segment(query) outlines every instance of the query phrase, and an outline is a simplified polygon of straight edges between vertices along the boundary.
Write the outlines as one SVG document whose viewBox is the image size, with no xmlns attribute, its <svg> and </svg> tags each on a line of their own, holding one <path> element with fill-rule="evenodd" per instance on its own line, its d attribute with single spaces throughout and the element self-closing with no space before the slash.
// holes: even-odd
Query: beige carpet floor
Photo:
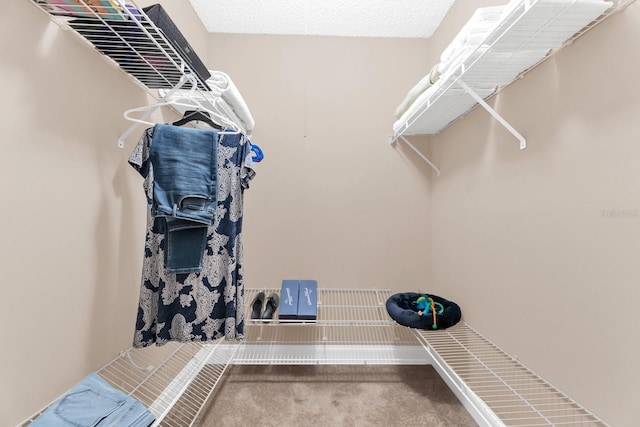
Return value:
<svg viewBox="0 0 640 427">
<path fill-rule="evenodd" d="M 418 426 L 469 427 L 478 426 L 432 367 L 427 365 L 373 366 L 330 366 L 324 365 L 302 366 L 249 366 L 237 365 L 229 368 L 196 425 L 203 427 L 224 426 L 277 426 L 281 427 L 306 426 Z"/>
</svg>

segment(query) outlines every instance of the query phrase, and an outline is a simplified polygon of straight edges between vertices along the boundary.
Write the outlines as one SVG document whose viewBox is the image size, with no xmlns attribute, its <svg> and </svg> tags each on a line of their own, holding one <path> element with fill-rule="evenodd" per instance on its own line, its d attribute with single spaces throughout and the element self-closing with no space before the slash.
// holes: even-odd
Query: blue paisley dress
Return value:
<svg viewBox="0 0 640 427">
<path fill-rule="evenodd" d="M 198 273 L 171 274 L 165 272 L 163 247 L 164 233 L 151 214 L 151 203 L 153 199 L 153 168 L 149 159 L 150 149 L 153 142 L 153 128 L 148 128 L 144 133 L 129 158 L 129 164 L 145 178 L 143 185 L 147 200 L 147 227 L 139 303 L 133 343 L 133 347 L 145 347 L 154 344 L 161 345 L 171 341 L 183 342 L 216 340 L 223 337 L 228 340 L 244 340 L 244 289 L 242 273 L 243 258 L 242 243 L 243 194 L 255 174 L 252 165 L 250 141 L 243 135 L 220 135 L 218 147 L 218 179 L 217 202 L 214 224 L 208 227 L 207 243 L 203 257 L 203 269 Z"/>
</svg>

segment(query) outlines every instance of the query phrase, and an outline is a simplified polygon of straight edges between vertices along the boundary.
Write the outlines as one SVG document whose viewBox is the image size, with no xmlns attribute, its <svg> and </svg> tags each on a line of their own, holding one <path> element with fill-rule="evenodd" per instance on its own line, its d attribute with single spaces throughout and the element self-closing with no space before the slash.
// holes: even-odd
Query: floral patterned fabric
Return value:
<svg viewBox="0 0 640 427">
<path fill-rule="evenodd" d="M 162 345 L 169 341 L 185 342 L 215 340 L 223 337 L 228 340 L 244 340 L 244 300 L 242 240 L 243 191 L 249 187 L 249 182 L 255 175 L 252 165 L 250 141 L 243 135 L 220 135 L 218 149 L 218 179 L 217 202 L 214 224 L 208 227 L 207 243 L 203 257 L 203 267 L 200 272 L 177 274 L 166 273 L 164 267 L 164 231 L 160 220 L 156 221 L 151 215 L 151 204 L 153 197 L 153 168 L 149 159 L 150 148 L 153 142 L 153 127 L 144 132 L 128 161 L 145 179 L 143 185 L 148 202 L 146 235 L 139 305 L 133 343 L 133 347 L 145 347 L 153 344 Z"/>
</svg>

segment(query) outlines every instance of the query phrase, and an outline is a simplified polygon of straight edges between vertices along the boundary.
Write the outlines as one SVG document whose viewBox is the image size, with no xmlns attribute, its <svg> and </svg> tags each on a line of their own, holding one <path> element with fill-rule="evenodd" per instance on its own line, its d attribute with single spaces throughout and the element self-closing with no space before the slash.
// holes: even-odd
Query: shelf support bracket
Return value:
<svg viewBox="0 0 640 427">
<path fill-rule="evenodd" d="M 497 112 L 490 106 L 471 88 L 463 81 L 460 78 L 457 82 L 467 93 L 473 97 L 475 101 L 479 104 L 493 116 L 503 126 L 512 134 L 519 140 L 520 145 L 520 149 L 526 149 L 526 139 L 517 131 Z"/>
<path fill-rule="evenodd" d="M 412 150 L 432 167 L 436 172 L 437 176 L 440 176 L 440 170 L 423 154 L 408 140 L 402 135 L 401 134 L 398 138 L 400 139 L 408 145 Z"/>
</svg>

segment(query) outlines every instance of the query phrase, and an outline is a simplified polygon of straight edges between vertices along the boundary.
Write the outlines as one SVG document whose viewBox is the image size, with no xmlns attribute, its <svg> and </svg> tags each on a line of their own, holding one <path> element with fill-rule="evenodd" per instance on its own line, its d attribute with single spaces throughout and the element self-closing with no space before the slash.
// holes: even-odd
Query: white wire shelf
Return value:
<svg viewBox="0 0 640 427">
<path fill-rule="evenodd" d="M 436 134 L 467 114 L 480 104 L 512 133 L 520 142 L 520 149 L 526 148 L 526 140 L 484 101 L 532 69 L 561 47 L 573 41 L 614 11 L 612 2 L 597 0 L 512 0 L 507 6 L 508 10 L 501 21 L 485 38 L 483 42 L 474 49 L 452 69 L 445 72 L 437 83 L 420 95 L 407 113 L 394 124 L 394 133 L 391 139 L 392 143 L 406 135 Z"/>
<path fill-rule="evenodd" d="M 176 86 L 184 74 L 195 75 L 199 90 L 210 91 L 209 87 L 193 68 L 192 63 L 186 60 L 168 40 L 166 36 L 145 13 L 130 0 L 126 1 L 127 7 L 124 6 L 124 1 L 115 0 L 108 2 L 109 6 L 104 6 L 107 2 L 91 0 L 74 0 L 74 6 L 59 4 L 64 2 L 44 0 L 28 0 L 51 16 L 53 20 L 64 28 L 70 28 L 96 48 L 101 53 L 118 65 L 121 70 L 135 78 L 138 82 L 149 89 L 172 88 Z"/>
<path fill-rule="evenodd" d="M 238 365 L 414 365 L 431 364 L 430 359 L 422 347 L 418 346 L 414 339 L 413 345 L 394 345 L 332 344 L 283 344 L 279 343 L 245 344 L 239 347 L 234 363 Z"/>
<path fill-rule="evenodd" d="M 239 349 L 233 364 L 275 364 L 296 365 L 319 364 L 416 364 L 429 363 L 429 359 L 409 329 L 399 325 L 390 318 L 386 310 L 386 301 L 392 295 L 389 289 L 371 290 L 318 288 L 318 308 L 316 320 L 279 320 L 277 310 L 272 320 L 250 319 L 253 298 L 260 292 L 265 292 L 265 297 L 272 293 L 279 294 L 279 289 L 269 288 L 267 289 L 245 289 L 246 319 L 247 324 L 245 341 Z"/>
<path fill-rule="evenodd" d="M 208 343 L 184 343 L 170 342 L 164 345 L 137 349 L 128 349 L 96 372 L 112 386 L 141 402 L 154 415 L 155 420 L 152 426 L 185 427 L 193 425 L 237 351 L 237 346 L 227 344 L 221 340 Z M 26 427 L 47 408 L 43 408 L 17 427 Z"/>
<path fill-rule="evenodd" d="M 130 348 L 96 372 L 113 386 L 142 402 L 156 418 L 154 426 L 186 427 L 194 424 L 230 364 L 277 364 L 300 365 L 330 364 L 334 365 L 429 364 L 429 358 L 410 330 L 393 322 L 386 312 L 386 301 L 391 294 L 390 290 L 354 290 L 318 289 L 318 319 L 313 322 L 278 321 L 277 317 L 271 321 L 249 320 L 246 326 L 246 339 L 242 342 L 226 341 L 183 343 L 170 342 L 164 345 L 136 349 Z M 272 292 L 279 293 L 278 289 L 245 289 L 245 300 L 250 301 L 261 290 L 268 296 Z M 26 426 L 41 413 L 43 409 L 19 426 Z M 247 303 L 247 314 L 251 308 Z"/>
<path fill-rule="evenodd" d="M 462 401 L 466 401 L 484 414 L 487 425 L 528 427 L 541 426 L 560 426 L 603 427 L 607 424 L 492 343 L 464 322 L 442 331 L 414 331 L 434 361 L 433 365 Z"/>
<path fill-rule="evenodd" d="M 251 304 L 258 292 L 264 292 L 266 298 L 272 293 L 279 295 L 281 289 L 271 288 L 263 288 L 261 289 L 245 289 L 246 312 L 245 321 L 250 325 L 262 325 L 266 326 L 285 325 L 322 325 L 371 326 L 375 325 L 384 326 L 395 324 L 386 312 L 386 301 L 391 294 L 389 290 L 328 289 L 318 288 L 318 301 L 317 320 L 278 319 L 279 309 L 274 315 L 274 319 L 251 319 Z"/>
<path fill-rule="evenodd" d="M 342 308 L 350 307 L 381 308 L 392 293 L 388 290 L 351 290 L 319 289 L 318 321 L 314 323 L 300 323 L 255 321 L 247 323 L 245 340 L 241 342 L 219 340 L 214 342 L 190 343 L 171 342 L 161 346 L 127 350 L 97 372 L 114 387 L 141 401 L 156 418 L 154 426 L 187 427 L 195 424 L 230 364 L 256 365 L 267 364 L 296 365 L 373 365 L 432 364 L 478 423 L 482 426 L 608 426 L 604 422 L 490 342 L 464 322 L 444 330 L 429 331 L 406 328 L 390 320 L 386 311 L 374 310 L 375 315 L 365 322 L 353 322 L 352 316 L 341 317 L 345 310 L 323 310 L 319 307 Z M 250 298 L 260 291 L 268 294 L 276 289 L 246 289 L 245 295 Z M 41 411 L 19 426 L 27 426 Z"/>
</svg>

